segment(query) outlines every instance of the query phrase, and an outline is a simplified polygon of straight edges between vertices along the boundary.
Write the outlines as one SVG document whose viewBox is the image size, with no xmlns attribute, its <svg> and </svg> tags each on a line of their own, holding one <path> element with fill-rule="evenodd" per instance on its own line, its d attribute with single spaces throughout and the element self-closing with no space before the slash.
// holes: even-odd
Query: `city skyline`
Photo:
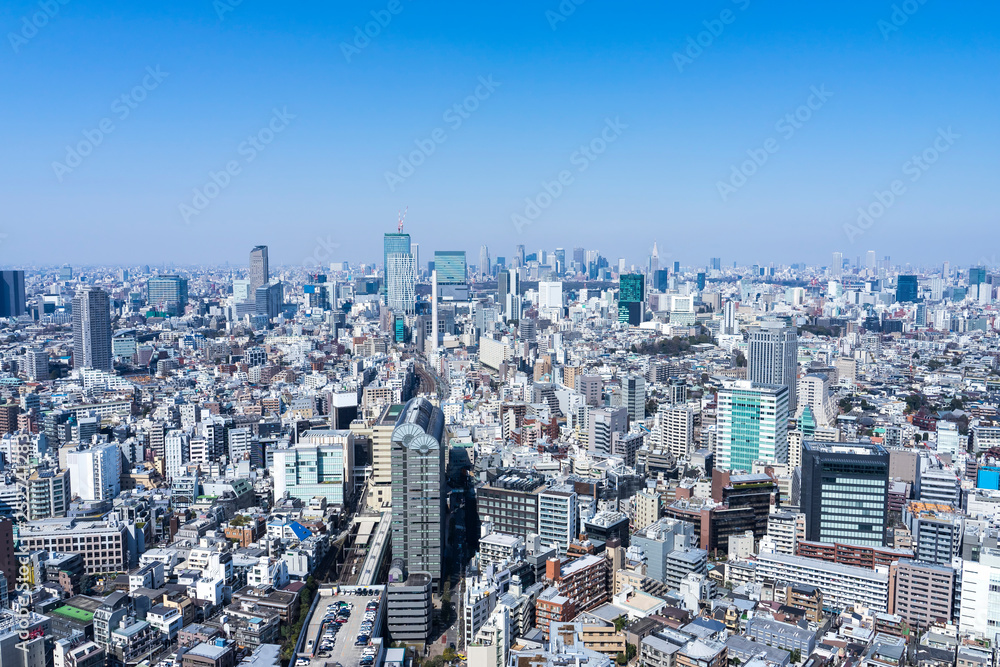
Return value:
<svg viewBox="0 0 1000 667">
<path fill-rule="evenodd" d="M 410 207 L 405 229 L 429 248 L 449 249 L 455 239 L 476 236 L 464 249 L 476 258 L 478 247 L 553 246 L 573 242 L 639 263 L 658 240 L 662 259 L 726 255 L 742 262 L 820 261 L 839 248 L 848 258 L 877 246 L 919 265 L 947 257 L 955 264 L 983 263 L 967 240 L 995 227 L 998 206 L 989 198 L 998 133 L 993 118 L 998 38 L 988 30 L 995 7 L 922 4 L 898 16 L 891 5 L 843 4 L 833 13 L 760 6 L 747 0 L 697 7 L 622 12 L 590 3 L 468 8 L 378 4 L 341 10 L 307 7 L 277 11 L 243 2 L 181 2 L 167 10 L 114 3 L 104 10 L 64 5 L 39 28 L 30 22 L 38 4 L 17 0 L 0 11 L 10 50 L 0 81 L 12 93 L 0 116 L 10 130 L 9 155 L 0 168 L 10 193 L 0 261 L 89 263 L 239 260 L 245 251 L 231 245 L 233 230 L 270 246 L 276 256 L 309 258 L 319 243 L 336 244 L 341 257 L 375 257 L 397 211 Z M 51 231 L 46 245 L 36 244 L 30 231 L 40 227 Z"/>
</svg>

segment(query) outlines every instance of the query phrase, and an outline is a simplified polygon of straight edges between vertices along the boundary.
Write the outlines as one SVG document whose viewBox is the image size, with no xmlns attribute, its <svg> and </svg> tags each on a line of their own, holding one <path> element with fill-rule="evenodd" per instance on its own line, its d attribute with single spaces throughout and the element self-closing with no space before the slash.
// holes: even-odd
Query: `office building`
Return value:
<svg viewBox="0 0 1000 667">
<path fill-rule="evenodd" d="M 274 495 L 276 500 L 287 496 L 305 501 L 318 497 L 324 497 L 330 505 L 344 505 L 352 496 L 353 484 L 352 475 L 353 469 L 354 433 L 349 430 L 311 430 L 302 435 L 299 445 L 292 448 L 274 450 L 272 474 L 274 481 Z"/>
<path fill-rule="evenodd" d="M 398 233 L 386 233 L 384 236 L 383 249 L 384 253 L 383 270 L 387 271 L 389 263 L 388 258 L 388 254 L 399 253 L 406 254 L 412 256 L 412 252 L 410 235 L 405 233 L 400 232 Z M 387 292 L 387 281 L 383 283 L 382 289 L 383 293 Z"/>
<path fill-rule="evenodd" d="M 7 318 L 19 317 L 27 314 L 24 275 L 23 270 L 0 271 L 0 317 Z"/>
<path fill-rule="evenodd" d="M 477 489 L 477 507 L 480 519 L 483 524 L 490 523 L 494 531 L 524 538 L 531 534 L 538 534 L 538 494 L 545 486 L 545 479 L 543 475 L 531 471 L 513 470 L 499 470 L 495 480 Z"/>
<path fill-rule="evenodd" d="M 618 301 L 619 305 L 618 318 L 619 323 L 626 323 L 632 326 L 638 326 L 643 322 L 645 294 L 645 277 L 641 274 L 624 274 L 619 276 L 619 290 Z"/>
<path fill-rule="evenodd" d="M 750 328 L 747 350 L 747 379 L 752 382 L 763 384 L 782 385 L 788 389 L 788 414 L 795 414 L 797 409 L 798 338 L 796 329 L 778 322 L 763 322 L 759 326 Z"/>
<path fill-rule="evenodd" d="M 268 284 L 270 280 L 268 260 L 268 247 L 263 245 L 258 245 L 251 250 L 249 260 L 249 283 L 248 290 L 250 295 L 256 295 L 257 289 Z"/>
<path fill-rule="evenodd" d="M 279 282 L 265 284 L 256 288 L 255 295 L 254 313 L 269 320 L 277 317 L 281 311 L 283 303 L 283 284 Z"/>
<path fill-rule="evenodd" d="M 899 275 L 897 278 L 896 301 L 899 303 L 915 303 L 918 299 L 918 281 L 916 275 Z"/>
<path fill-rule="evenodd" d="M 645 420 L 646 414 L 646 392 L 645 379 L 640 375 L 627 375 L 622 382 L 622 388 L 628 411 L 629 422 L 634 424 Z"/>
<path fill-rule="evenodd" d="M 444 416 L 441 410 L 423 397 L 409 400 L 401 412 L 392 435 L 392 553 L 402 561 L 409 572 L 428 572 L 436 582 L 442 575 L 446 514 L 445 475 Z"/>
<path fill-rule="evenodd" d="M 188 434 L 178 430 L 172 430 L 164 437 L 164 468 L 166 478 L 171 479 L 179 478 L 182 473 L 182 469 L 190 460 L 190 438 Z"/>
<path fill-rule="evenodd" d="M 158 314 L 173 316 L 183 315 L 188 301 L 188 280 L 176 275 L 163 275 L 149 278 L 147 282 L 147 301 L 151 310 Z"/>
<path fill-rule="evenodd" d="M 492 274 L 492 269 L 489 249 L 487 245 L 482 245 L 480 249 L 479 264 L 479 275 L 484 279 L 488 279 Z"/>
<path fill-rule="evenodd" d="M 810 541 L 837 542 L 867 546 L 884 546 L 886 542 L 889 455 L 881 445 L 861 443 L 844 444 L 812 442 L 804 442 L 802 446 L 802 468 L 801 507 L 806 519 L 806 539 Z"/>
<path fill-rule="evenodd" d="M 718 393 L 717 434 L 715 467 L 722 470 L 737 470 L 750 471 L 754 462 L 786 463 L 788 455 L 788 436 L 787 432 L 789 411 L 788 390 L 786 386 L 760 384 L 746 380 L 729 381 Z"/>
<path fill-rule="evenodd" d="M 76 295 L 73 300 L 73 367 L 78 369 L 93 368 L 109 372 L 113 370 L 112 357 L 112 338 L 109 296 L 103 291 L 93 287 L 84 287 Z"/>
<path fill-rule="evenodd" d="M 560 281 L 540 281 L 538 288 L 538 305 L 539 311 L 548 311 L 555 310 L 557 317 L 561 317 L 563 302 L 563 283 Z"/>
<path fill-rule="evenodd" d="M 589 409 L 588 436 L 589 451 L 600 454 L 611 455 L 613 442 L 628 431 L 628 410 L 624 407 L 619 408 Z"/>
<path fill-rule="evenodd" d="M 387 305 L 390 310 L 396 313 L 414 314 L 416 305 L 416 265 L 414 257 L 409 253 L 400 253 L 394 252 L 386 255 L 386 265 Z"/>
<path fill-rule="evenodd" d="M 468 301 L 467 269 L 466 256 L 465 251 L 435 251 L 434 265 L 437 274 L 439 297 L 445 300 Z"/>
<path fill-rule="evenodd" d="M 50 379 L 49 360 L 48 352 L 41 346 L 28 348 L 25 356 L 27 377 L 31 381 L 46 381 Z"/>
<path fill-rule="evenodd" d="M 128 524 L 114 519 L 103 521 L 88 521 L 65 518 L 65 519 L 23 524 L 20 529 L 20 546 L 28 551 L 41 550 L 82 554 L 87 574 L 122 573 L 127 572 L 132 564 L 137 563 L 139 551 L 144 550 L 144 543 L 139 543 L 131 537 Z M 141 530 L 136 534 L 142 536 Z"/>
</svg>

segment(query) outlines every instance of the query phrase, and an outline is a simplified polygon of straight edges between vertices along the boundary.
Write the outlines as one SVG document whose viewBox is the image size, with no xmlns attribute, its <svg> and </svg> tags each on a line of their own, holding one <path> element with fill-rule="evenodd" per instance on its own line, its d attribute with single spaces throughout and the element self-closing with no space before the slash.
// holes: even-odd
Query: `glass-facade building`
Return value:
<svg viewBox="0 0 1000 667">
<path fill-rule="evenodd" d="M 383 268 L 387 277 L 389 263 L 388 256 L 395 253 L 412 254 L 410 235 L 405 233 L 386 233 L 384 236 L 384 257 Z M 384 294 L 387 289 L 387 284 L 383 282 L 382 291 Z"/>
<path fill-rule="evenodd" d="M 147 298 L 150 308 L 157 313 L 164 313 L 171 316 L 182 315 L 188 301 L 188 280 L 176 275 L 164 275 L 150 278 L 147 283 Z"/>
<path fill-rule="evenodd" d="M 806 540 L 881 547 L 886 545 L 886 520 L 888 497 L 889 454 L 881 445 L 864 443 L 836 443 L 804 442 L 802 446 L 802 468 L 801 507 L 806 519 Z"/>
<path fill-rule="evenodd" d="M 896 301 L 900 303 L 908 303 L 916 302 L 918 297 L 918 284 L 916 275 L 899 275 L 897 279 Z"/>
<path fill-rule="evenodd" d="M 731 383 L 718 392 L 717 441 L 715 467 L 724 470 L 751 471 L 753 462 L 786 463 L 788 455 L 787 429 L 789 416 L 788 391 L 784 385 L 766 385 L 740 380 Z"/>
<path fill-rule="evenodd" d="M 434 267 L 437 272 L 438 285 L 465 285 L 467 272 L 466 263 L 466 255 L 465 251 L 436 251 L 434 257 Z"/>
</svg>

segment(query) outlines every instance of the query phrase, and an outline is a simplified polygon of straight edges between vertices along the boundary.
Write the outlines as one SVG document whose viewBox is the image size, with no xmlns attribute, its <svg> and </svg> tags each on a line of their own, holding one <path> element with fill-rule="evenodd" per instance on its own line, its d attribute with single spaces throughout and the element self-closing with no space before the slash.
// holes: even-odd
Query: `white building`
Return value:
<svg viewBox="0 0 1000 667">
<path fill-rule="evenodd" d="M 715 466 L 721 470 L 739 470 L 750 471 L 755 461 L 786 463 L 788 458 L 788 441 L 787 430 L 789 410 L 788 390 L 785 385 L 760 384 L 746 380 L 729 381 L 718 393 L 716 460 Z"/>
<path fill-rule="evenodd" d="M 779 554 L 762 554 L 758 555 L 755 572 L 755 581 L 760 584 L 765 580 L 779 580 L 816 586 L 822 590 L 825 605 L 834 608 L 860 607 L 871 612 L 888 612 L 889 576 L 887 572 L 849 566 L 817 559 Z"/>
<path fill-rule="evenodd" d="M 579 514 L 577 494 L 570 485 L 561 485 L 552 487 L 539 493 L 538 519 L 539 535 L 544 546 L 555 546 L 559 554 L 564 554 L 570 544 L 578 535 Z"/>
<path fill-rule="evenodd" d="M 70 482 L 72 494 L 85 501 L 112 500 L 118 496 L 121 490 L 120 480 L 121 470 L 121 451 L 117 444 L 83 445 L 67 454 L 67 466 L 70 471 Z"/>
</svg>

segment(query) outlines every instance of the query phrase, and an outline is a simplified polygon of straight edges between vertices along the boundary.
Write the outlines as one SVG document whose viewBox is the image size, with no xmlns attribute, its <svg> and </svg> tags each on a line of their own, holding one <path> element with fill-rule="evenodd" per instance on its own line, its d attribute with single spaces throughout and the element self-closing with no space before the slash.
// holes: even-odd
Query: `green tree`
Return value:
<svg viewBox="0 0 1000 667">
<path fill-rule="evenodd" d="M 627 618 L 625 615 L 621 615 L 613 620 L 615 632 L 620 634 L 627 624 Z"/>
<path fill-rule="evenodd" d="M 794 649 L 790 655 L 790 662 L 794 663 L 796 664 L 800 662 L 802 657 L 799 649 Z"/>
<path fill-rule="evenodd" d="M 615 661 L 618 665 L 626 665 L 628 661 L 627 656 L 623 653 L 619 652 L 616 656 Z"/>
<path fill-rule="evenodd" d="M 637 654 L 637 649 L 636 645 L 627 642 L 626 647 L 626 657 L 630 662 Z"/>
</svg>

